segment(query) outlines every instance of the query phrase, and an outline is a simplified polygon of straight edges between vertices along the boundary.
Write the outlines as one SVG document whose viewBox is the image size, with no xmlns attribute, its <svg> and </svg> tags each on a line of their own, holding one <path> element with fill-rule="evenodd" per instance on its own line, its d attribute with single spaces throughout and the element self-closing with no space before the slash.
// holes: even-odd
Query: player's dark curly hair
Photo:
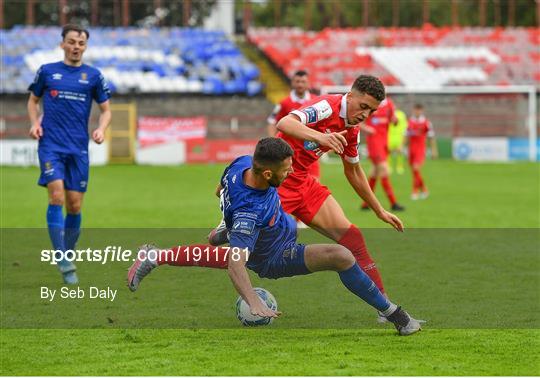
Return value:
<svg viewBox="0 0 540 378">
<path fill-rule="evenodd" d="M 61 35 L 63 40 L 69 32 L 74 31 L 78 33 L 79 35 L 82 33 L 86 34 L 87 41 L 89 39 L 90 35 L 89 31 L 78 25 L 74 24 L 67 24 L 62 28 L 62 32 Z"/>
<path fill-rule="evenodd" d="M 262 138 L 257 144 L 253 158 L 253 168 L 256 173 L 260 173 L 266 168 L 274 167 L 279 165 L 286 159 L 293 156 L 293 150 L 288 143 L 283 140 L 283 139 L 271 137 Z"/>
<path fill-rule="evenodd" d="M 360 75 L 353 84 L 352 89 L 353 90 L 370 95 L 378 101 L 384 100 L 386 96 L 384 86 L 382 82 L 376 77 L 368 75 Z"/>
</svg>

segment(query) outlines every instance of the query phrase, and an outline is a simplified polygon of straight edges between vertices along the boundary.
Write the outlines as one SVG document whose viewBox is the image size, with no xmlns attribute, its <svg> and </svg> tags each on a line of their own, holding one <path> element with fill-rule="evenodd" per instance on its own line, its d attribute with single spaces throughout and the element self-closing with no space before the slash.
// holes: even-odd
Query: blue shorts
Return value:
<svg viewBox="0 0 540 378">
<path fill-rule="evenodd" d="M 50 182 L 57 180 L 64 180 L 64 189 L 72 191 L 86 192 L 89 175 L 89 159 L 88 154 L 75 154 L 50 151 L 42 149 L 38 149 L 38 153 L 41 173 L 38 181 L 38 185 L 45 186 Z"/>
<path fill-rule="evenodd" d="M 311 273 L 306 267 L 304 258 L 305 246 L 306 245 L 294 243 L 293 246 L 273 255 L 270 259 L 266 260 L 260 264 L 253 266 L 248 262 L 247 266 L 258 274 L 262 278 L 276 279 L 286 277 L 309 274 Z"/>
</svg>

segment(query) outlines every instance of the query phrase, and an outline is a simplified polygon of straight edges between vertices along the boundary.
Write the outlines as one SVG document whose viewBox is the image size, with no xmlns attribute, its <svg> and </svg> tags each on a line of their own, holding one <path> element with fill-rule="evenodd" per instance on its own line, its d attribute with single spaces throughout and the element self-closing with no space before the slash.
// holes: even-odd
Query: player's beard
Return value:
<svg viewBox="0 0 540 378">
<path fill-rule="evenodd" d="M 276 175 L 274 174 L 270 180 L 268 182 L 269 185 L 273 187 L 279 187 L 286 177 L 282 179 L 281 179 Z"/>
<path fill-rule="evenodd" d="M 279 187 L 282 181 L 280 181 L 276 178 L 278 177 L 271 177 L 273 178 L 268 181 L 268 184 L 273 187 Z"/>
</svg>

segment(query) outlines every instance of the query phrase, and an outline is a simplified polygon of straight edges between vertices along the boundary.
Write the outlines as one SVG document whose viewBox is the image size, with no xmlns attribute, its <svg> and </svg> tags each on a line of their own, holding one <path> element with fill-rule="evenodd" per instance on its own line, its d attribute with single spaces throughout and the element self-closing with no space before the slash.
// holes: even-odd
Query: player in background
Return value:
<svg viewBox="0 0 540 378">
<path fill-rule="evenodd" d="M 403 211 L 404 207 L 397 202 L 389 177 L 389 170 L 387 161 L 388 153 L 388 129 L 390 124 L 397 121 L 395 114 L 395 107 L 393 103 L 389 98 L 385 98 L 380 104 L 376 111 L 367 118 L 363 130 L 366 131 L 366 141 L 369 159 L 372 161 L 372 168 L 369 177 L 369 185 L 372 191 L 375 191 L 376 181 L 380 180 L 384 191 L 390 203 L 392 211 Z M 366 210 L 370 209 L 368 203 L 365 201 L 361 204 L 361 209 Z"/>
<path fill-rule="evenodd" d="M 423 179 L 420 171 L 425 159 L 426 153 L 426 138 L 430 139 L 431 157 L 435 160 L 438 156 L 438 152 L 433 128 L 431 123 L 424 114 L 424 109 L 422 104 L 416 104 L 413 109 L 413 115 L 408 119 L 407 137 L 407 141 L 409 153 L 409 165 L 411 166 L 413 177 L 413 187 L 411 197 L 414 200 L 427 198 L 429 193 Z"/>
<path fill-rule="evenodd" d="M 267 122 L 268 135 L 272 137 L 277 135 L 277 131 L 276 125 L 279 121 L 293 111 L 300 108 L 309 101 L 316 97 L 309 92 L 309 77 L 307 72 L 303 70 L 295 72 L 291 81 L 291 89 L 290 94 L 274 107 L 272 114 L 268 117 Z M 318 162 L 310 167 L 310 174 L 320 180 L 320 164 Z"/>
<path fill-rule="evenodd" d="M 90 36 L 88 31 L 76 25 L 65 25 L 62 31 L 62 41 L 60 46 L 64 51 L 64 61 L 47 64 L 40 67 L 33 82 L 29 87 L 30 95 L 27 106 L 31 125 L 29 133 L 31 137 L 38 140 L 38 153 L 41 173 L 38 184 L 47 188 L 48 192 L 47 224 L 50 238 L 55 250 L 65 251 L 74 249 L 80 233 L 82 201 L 88 185 L 89 169 L 88 146 L 89 142 L 88 125 L 93 99 L 97 102 L 101 111 L 98 128 L 92 132 L 92 139 L 99 144 L 104 141 L 105 132 L 111 120 L 111 113 L 109 104 L 110 92 L 104 78 L 98 70 L 83 63 L 82 59 Z M 75 264 L 65 260 L 59 262 L 58 267 L 66 284 L 78 284 Z M 43 98 L 43 114 L 41 119 L 39 113 L 39 103 Z M 63 210 L 64 203 L 67 214 L 64 219 Z"/>
<path fill-rule="evenodd" d="M 128 271 L 128 286 L 131 291 L 137 290 L 142 279 L 160 265 L 189 266 L 198 266 L 227 269 L 231 280 L 237 291 L 248 304 L 252 314 L 267 317 L 278 317 L 282 312 L 271 310 L 259 299 L 252 286 L 246 267 L 255 272 L 262 278 L 277 279 L 328 270 L 337 272 L 344 286 L 351 292 L 384 314 L 389 321 L 393 323 L 401 335 L 409 335 L 421 329 L 420 322 L 412 318 L 403 310 L 394 304 L 379 291 L 371 279 L 362 271 L 349 250 L 342 246 L 333 244 L 320 244 L 308 245 L 298 244 L 296 238 L 297 232 L 295 222 L 281 207 L 277 188 L 293 171 L 293 149 L 282 139 L 269 137 L 259 141 L 253 156 L 241 156 L 225 169 L 218 186 L 221 208 L 230 237 L 230 247 L 212 247 L 208 245 L 184 245 L 161 251 L 151 245 L 143 246 L 136 260 Z"/>
<path fill-rule="evenodd" d="M 405 156 L 403 148 L 405 140 L 405 136 L 407 128 L 407 116 L 401 109 L 395 109 L 395 114 L 396 122 L 391 122 L 388 132 L 388 138 L 389 160 L 390 161 L 389 168 L 389 173 L 394 171 L 398 174 L 404 174 L 404 160 Z"/>
</svg>

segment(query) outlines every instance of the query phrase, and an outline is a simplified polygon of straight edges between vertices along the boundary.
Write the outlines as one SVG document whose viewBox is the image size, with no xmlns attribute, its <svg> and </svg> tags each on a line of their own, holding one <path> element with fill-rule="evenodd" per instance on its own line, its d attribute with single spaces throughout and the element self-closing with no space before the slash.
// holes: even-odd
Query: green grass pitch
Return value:
<svg viewBox="0 0 540 378">
<path fill-rule="evenodd" d="M 79 263 L 81 286 L 109 286 L 119 290 L 116 301 L 69 300 L 48 302 L 39 298 L 39 286 L 61 287 L 55 268 L 39 261 L 39 250 L 49 248 L 45 225 L 46 191 L 36 186 L 38 171 L 34 168 L 1 168 L 1 371 L 1 375 L 540 375 L 540 324 L 540 233 L 539 164 L 471 164 L 448 161 L 429 161 L 423 171 L 432 196 L 427 201 L 409 201 L 410 175 L 392 176 L 398 198 L 408 209 L 400 215 L 408 230 L 403 234 L 393 232 L 370 213 L 358 211 L 359 204 L 338 165 L 323 165 L 323 182 L 330 188 L 351 220 L 364 230 L 369 249 L 380 268 L 389 295 L 415 316 L 429 320 L 422 332 L 409 338 L 398 337 L 390 326 L 376 324 L 373 311 L 346 291 L 332 272 L 278 280 L 265 280 L 252 275 L 253 284 L 265 287 L 274 294 L 284 315 L 267 328 L 244 329 L 234 317 L 233 306 L 236 295 L 224 270 L 164 267 L 152 273 L 134 294 L 123 286 L 128 263 Z M 165 246 L 187 242 L 200 242 L 206 231 L 220 220 L 217 201 L 213 193 L 224 165 L 166 167 L 114 166 L 92 168 L 89 190 L 83 209 L 83 231 L 79 246 L 104 246 L 112 240 L 132 248 L 147 240 Z M 299 236 L 303 242 L 326 241 L 308 231 Z M 381 191 L 377 196 L 388 205 Z"/>
</svg>

